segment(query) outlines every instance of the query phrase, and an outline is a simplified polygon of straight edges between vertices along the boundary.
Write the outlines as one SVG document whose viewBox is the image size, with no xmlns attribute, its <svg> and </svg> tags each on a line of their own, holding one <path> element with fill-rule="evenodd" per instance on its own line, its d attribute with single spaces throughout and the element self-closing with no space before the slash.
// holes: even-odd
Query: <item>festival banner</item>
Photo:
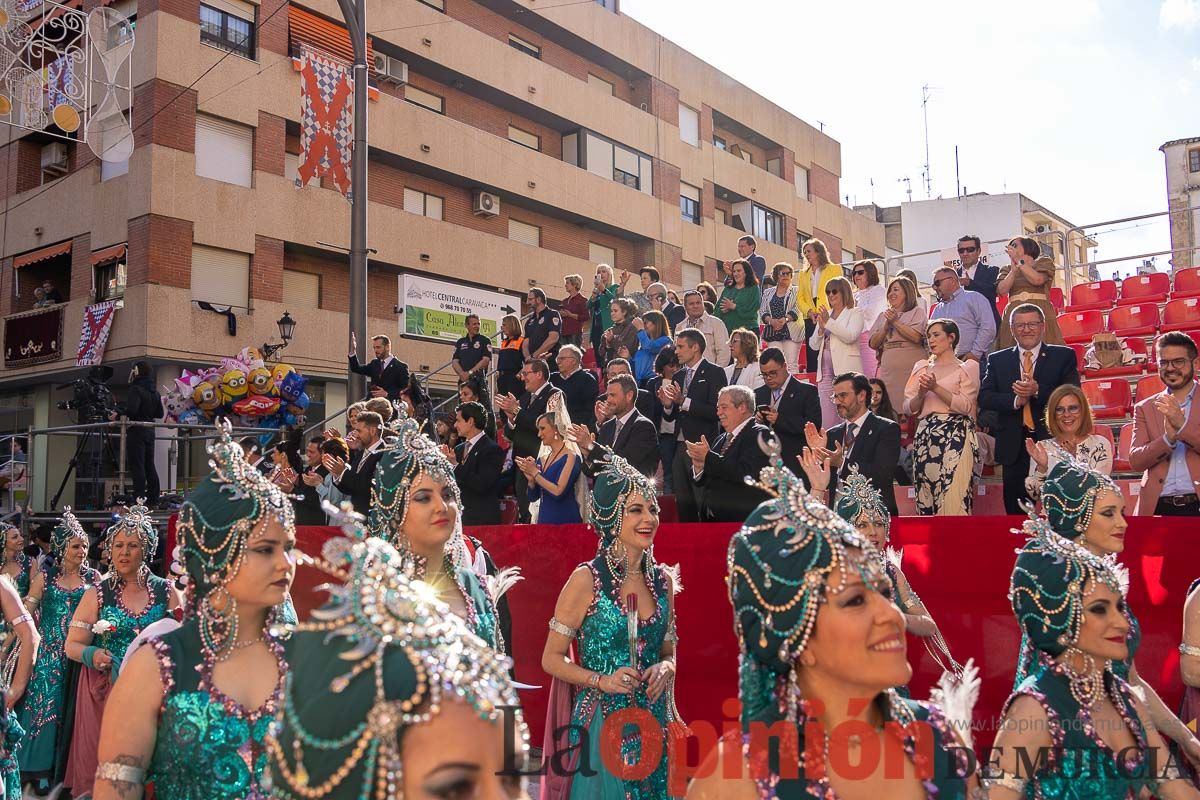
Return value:
<svg viewBox="0 0 1200 800">
<path fill-rule="evenodd" d="M 102 363 L 104 354 L 114 319 L 118 300 L 110 300 L 87 306 L 84 313 L 79 344 L 77 349 L 76 366 L 81 367 L 98 365 Z"/>
<path fill-rule="evenodd" d="M 5 345 L 4 362 L 6 367 L 22 367 L 57 360 L 62 352 L 63 314 L 65 303 L 54 306 L 36 310 L 23 314 L 6 318 L 4 322 L 4 337 Z"/>
<path fill-rule="evenodd" d="M 465 335 L 465 316 L 476 313 L 480 319 L 481 334 L 490 338 L 499 330 L 500 321 L 506 314 L 518 313 L 521 304 L 517 297 L 497 291 L 490 291 L 460 284 L 454 284 L 417 275 L 401 274 L 399 278 L 399 295 L 402 300 L 403 320 L 401 331 L 404 335 L 452 343 Z"/>
<path fill-rule="evenodd" d="M 334 185 L 347 199 L 351 198 L 350 166 L 353 140 L 352 123 L 353 101 L 353 85 L 347 64 L 325 55 L 309 50 L 304 53 L 301 68 L 302 108 L 301 131 L 301 151 L 297 182 L 298 188 L 302 188 L 315 178 L 329 175 Z"/>
</svg>

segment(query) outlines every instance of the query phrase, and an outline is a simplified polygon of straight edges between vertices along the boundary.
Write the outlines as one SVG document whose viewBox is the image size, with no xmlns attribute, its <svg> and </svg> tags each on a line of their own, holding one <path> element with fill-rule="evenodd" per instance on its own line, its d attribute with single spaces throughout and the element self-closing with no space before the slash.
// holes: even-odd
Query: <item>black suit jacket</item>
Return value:
<svg viewBox="0 0 1200 800">
<path fill-rule="evenodd" d="M 1020 452 L 1024 450 L 1023 411 L 1014 408 L 1015 396 L 1011 385 L 1021 378 L 1021 357 L 1017 346 L 991 353 L 987 358 L 980 387 L 979 407 L 995 411 L 999 419 L 995 433 L 995 462 L 1002 465 L 1016 463 Z M 1044 419 L 1046 403 L 1056 386 L 1067 384 L 1080 385 L 1080 380 L 1074 351 L 1068 347 L 1043 343 L 1034 364 L 1033 378 L 1038 382 L 1038 393 L 1029 400 L 1035 425 L 1034 438 L 1038 440 L 1049 438 Z"/>
<path fill-rule="evenodd" d="M 806 443 L 804 430 L 806 423 L 811 422 L 819 428 L 823 422 L 818 392 L 815 386 L 799 381 L 792 376 L 785 386 L 777 407 L 779 413 L 773 428 L 781 443 L 782 455 L 785 465 L 808 485 L 808 481 L 798 460 Z M 756 406 L 771 406 L 772 390 L 765 385 L 755 390 Z"/>
<path fill-rule="evenodd" d="M 974 274 L 966 289 L 977 292 L 985 296 L 991 305 L 997 325 L 997 330 L 999 329 L 1000 315 L 996 305 L 997 297 L 997 286 L 999 278 L 999 267 L 987 265 L 981 262 L 977 264 Z"/>
<path fill-rule="evenodd" d="M 462 519 L 463 525 L 498 525 L 501 521 L 499 501 L 501 474 L 505 456 L 497 443 L 485 434 L 478 441 L 464 460 L 463 455 L 468 443 L 463 441 L 456 448 L 458 462 L 453 470 L 459 486 L 463 505 Z"/>
<path fill-rule="evenodd" d="M 506 437 L 513 443 L 514 455 L 521 457 L 536 456 L 540 446 L 536 425 L 537 419 L 547 411 L 547 405 L 551 396 L 559 390 L 552 386 L 544 386 L 536 398 L 527 392 L 519 399 L 519 410 L 514 420 L 509 420 L 506 414 L 504 428 Z"/>
<path fill-rule="evenodd" d="M 659 463 L 658 435 L 657 428 L 653 422 L 635 409 L 628 422 L 623 426 L 618 440 L 614 442 L 613 438 L 616 427 L 616 419 L 610 419 L 599 427 L 597 442 L 632 464 L 637 470 L 648 477 L 652 477 L 656 474 Z M 594 464 L 585 463 L 585 468 L 589 474 L 594 474 Z M 597 450 L 593 449 L 589 455 L 595 455 Z"/>
<path fill-rule="evenodd" d="M 362 458 L 357 466 L 350 466 L 336 484 L 339 490 L 350 497 L 354 511 L 365 516 L 369 513 L 370 506 L 371 486 L 376 466 L 386 450 L 383 446 Z"/>
<path fill-rule="evenodd" d="M 766 493 L 745 483 L 745 478 L 758 479 L 761 469 L 768 464 L 769 457 L 759 445 L 759 437 L 768 440 L 773 437 L 770 428 L 752 420 L 742 428 L 724 455 L 720 455 L 730 434 L 723 432 L 713 441 L 698 482 L 704 488 L 702 520 L 743 522 L 759 504 L 769 498 Z"/>
<path fill-rule="evenodd" d="M 836 475 L 838 486 L 848 473 L 851 465 L 857 465 L 860 471 L 880 493 L 887 508 L 892 515 L 898 514 L 894 490 L 894 474 L 900 459 L 900 428 L 896 423 L 871 413 L 867 416 L 856 436 L 855 442 L 849 456 L 845 458 Z M 844 441 L 847 423 L 843 422 L 827 431 L 827 447 L 831 450 Z M 831 505 L 836 491 L 830 497 Z"/>
<path fill-rule="evenodd" d="M 594 405 L 596 396 L 599 390 L 597 379 L 591 371 L 581 368 L 565 379 L 557 372 L 551 374 L 550 383 L 563 391 L 565 403 L 573 424 L 582 424 L 594 429 L 595 425 L 595 414 Z"/>
<path fill-rule="evenodd" d="M 670 303 L 669 302 L 664 305 L 662 311 L 667 320 L 673 332 L 686 316 L 686 310 L 682 304 Z"/>
<path fill-rule="evenodd" d="M 370 388 L 382 388 L 386 390 L 389 400 L 398 400 L 402 391 L 409 386 L 409 370 L 407 365 L 396 357 L 392 358 L 386 369 L 382 369 L 382 362 L 377 357 L 365 366 L 360 366 L 356 355 L 351 355 L 349 359 L 349 368 L 352 372 L 368 376 L 370 380 Z"/>
<path fill-rule="evenodd" d="M 670 410 L 664 410 L 664 419 L 677 421 L 676 431 L 681 431 L 685 440 L 697 443 L 702 435 L 712 443 L 720 429 L 715 409 L 719 391 L 727 385 L 726 375 L 723 369 L 702 358 L 697 364 L 693 378 L 684 399 L 691 399 L 688 411 L 683 411 L 680 405 L 673 406 Z M 685 371 L 682 367 L 671 379 L 682 389 L 685 378 Z"/>
</svg>

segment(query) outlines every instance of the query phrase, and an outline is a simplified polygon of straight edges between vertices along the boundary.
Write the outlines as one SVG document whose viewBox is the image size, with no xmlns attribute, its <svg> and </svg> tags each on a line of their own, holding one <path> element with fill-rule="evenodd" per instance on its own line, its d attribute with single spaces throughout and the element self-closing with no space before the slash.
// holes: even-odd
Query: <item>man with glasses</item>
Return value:
<svg viewBox="0 0 1200 800">
<path fill-rule="evenodd" d="M 668 291 L 665 285 L 660 282 L 652 283 L 647 289 L 646 293 L 650 303 L 651 310 L 657 310 L 664 314 L 673 332 L 686 316 L 686 312 L 682 304 L 673 303 L 668 300 Z"/>
<path fill-rule="evenodd" d="M 952 267 L 941 267 L 934 274 L 933 285 L 940 302 L 936 304 L 930 319 L 945 318 L 955 320 L 961 335 L 955 352 L 961 360 L 972 359 L 981 363 L 990 351 L 997 332 L 995 305 L 978 292 L 962 288 L 957 271 Z"/>
<path fill-rule="evenodd" d="M 562 391 L 572 423 L 586 426 L 590 428 L 595 428 L 594 406 L 598 390 L 598 381 L 592 372 L 581 367 L 582 352 L 577 346 L 569 344 L 561 348 L 555 360 L 558 370 L 550 376 L 551 384 Z"/>
<path fill-rule="evenodd" d="M 1200 515 L 1200 428 L 1200 415 L 1192 416 L 1197 383 L 1196 379 L 1197 345 L 1189 335 L 1181 332 L 1167 332 L 1156 341 L 1159 375 L 1166 387 L 1163 391 L 1140 402 L 1135 408 L 1134 431 L 1129 461 L 1133 469 L 1143 472 L 1136 513 L 1140 515 L 1193 516 Z"/>
<path fill-rule="evenodd" d="M 801 468 L 798 459 L 805 444 L 805 427 L 810 422 L 817 426 L 821 424 L 821 408 L 816 387 L 793 378 L 788 372 L 784 352 L 777 347 L 769 346 L 760 354 L 759 363 L 764 385 L 755 389 L 756 416 L 759 422 L 772 428 L 781 443 L 782 455 L 785 465 L 808 485 L 807 477 Z"/>
<path fill-rule="evenodd" d="M 982 294 L 991 305 L 997 329 L 999 329 L 1000 316 L 996 305 L 997 297 L 997 285 L 999 277 L 999 267 L 980 262 L 982 251 L 980 237 L 973 235 L 965 235 L 957 241 L 957 252 L 960 265 L 957 270 L 962 288 Z"/>
<path fill-rule="evenodd" d="M 1011 311 L 1010 322 L 1017 346 L 995 352 L 987 357 L 979 393 L 979 407 L 996 412 L 998 420 L 995 429 L 995 463 L 1003 467 L 1003 488 L 1006 513 L 1013 515 L 1024 514 L 1021 502 L 1029 500 L 1025 484 L 1029 472 L 1030 458 L 1027 442 L 1035 442 L 1050 438 L 1045 421 L 1047 401 L 1056 387 L 1066 384 L 1080 385 L 1075 354 L 1069 347 L 1044 343 L 1045 325 L 1044 312 L 1035 304 L 1021 304 Z"/>
</svg>

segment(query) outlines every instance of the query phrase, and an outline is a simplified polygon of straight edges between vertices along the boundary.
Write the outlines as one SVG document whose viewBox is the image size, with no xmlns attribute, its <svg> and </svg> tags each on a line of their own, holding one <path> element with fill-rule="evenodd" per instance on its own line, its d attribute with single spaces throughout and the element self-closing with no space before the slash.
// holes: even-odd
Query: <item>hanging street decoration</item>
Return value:
<svg viewBox="0 0 1200 800">
<path fill-rule="evenodd" d="M 313 179 L 328 175 L 334 185 L 347 199 L 351 199 L 350 169 L 352 145 L 353 84 L 348 65 L 327 55 L 306 48 L 300 69 L 302 93 L 301 148 L 297 187 L 303 187 Z"/>
<path fill-rule="evenodd" d="M 108 300 L 85 307 L 76 360 L 76 367 L 101 365 L 118 304 L 118 300 Z"/>
</svg>

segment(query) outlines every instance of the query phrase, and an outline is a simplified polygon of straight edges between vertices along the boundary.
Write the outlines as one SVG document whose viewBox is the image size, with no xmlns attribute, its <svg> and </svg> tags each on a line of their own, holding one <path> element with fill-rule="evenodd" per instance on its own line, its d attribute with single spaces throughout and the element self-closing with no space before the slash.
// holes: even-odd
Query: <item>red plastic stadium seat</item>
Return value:
<svg viewBox="0 0 1200 800">
<path fill-rule="evenodd" d="M 1152 273 L 1147 275 L 1138 275 L 1127 278 L 1122 282 L 1120 297 L 1117 302 L 1118 306 L 1144 302 L 1162 302 L 1166 300 L 1171 288 L 1169 275 L 1165 273 Z"/>
<path fill-rule="evenodd" d="M 1063 290 L 1059 287 L 1055 286 L 1050 288 L 1049 298 L 1051 303 L 1058 312 L 1062 312 L 1065 307 L 1065 299 Z"/>
<path fill-rule="evenodd" d="M 1118 437 L 1118 442 L 1114 454 L 1114 471 L 1123 472 L 1128 472 L 1133 470 L 1129 462 L 1129 455 L 1131 450 L 1134 427 L 1134 423 L 1127 423 L 1121 427 Z"/>
<path fill-rule="evenodd" d="M 1095 419 L 1110 419 L 1126 417 L 1132 408 L 1132 401 L 1128 382 L 1120 379 L 1111 380 L 1103 379 L 1096 380 L 1083 380 L 1081 387 L 1089 402 Z"/>
<path fill-rule="evenodd" d="M 1200 297 L 1189 297 L 1187 298 L 1174 298 L 1167 303 L 1163 311 L 1163 322 L 1161 328 L 1162 332 L 1181 330 L 1183 331 L 1200 330 Z"/>
<path fill-rule="evenodd" d="M 1152 302 L 1147 302 L 1116 307 L 1110 312 L 1108 320 L 1108 329 L 1117 336 L 1124 337 L 1146 336 L 1154 334 L 1160 323 L 1158 305 Z"/>
<path fill-rule="evenodd" d="M 1103 378 L 1139 375 L 1146 370 L 1146 363 L 1117 366 L 1104 369 L 1086 369 L 1086 378 Z M 1130 337 L 1123 342 L 1133 353 L 1149 355 L 1148 348 L 1144 339 L 1135 337 Z"/>
<path fill-rule="evenodd" d="M 1137 383 L 1134 398 L 1135 404 L 1145 399 L 1161 392 L 1166 388 L 1160 377 L 1156 373 L 1142 377 Z"/>
<path fill-rule="evenodd" d="M 1115 303 L 1117 295 L 1117 288 L 1114 280 L 1103 280 L 1096 282 L 1076 285 L 1072 289 L 1069 311 L 1082 311 L 1094 309 L 1107 309 L 1112 307 Z"/>
<path fill-rule="evenodd" d="M 1200 296 L 1200 266 L 1177 270 L 1174 275 L 1174 286 L 1171 295 L 1171 299 Z"/>
<path fill-rule="evenodd" d="M 817 374 L 813 372 L 800 372 L 793 375 L 798 381 L 816 386 L 817 381 Z"/>
<path fill-rule="evenodd" d="M 1083 344 L 1072 344 L 1068 346 L 1075 352 L 1077 365 L 1077 370 L 1081 373 L 1083 373 L 1085 366 L 1085 360 L 1086 346 Z"/>
<path fill-rule="evenodd" d="M 998 295 L 996 301 L 996 307 L 999 314 L 1003 319 L 1005 311 L 1008 304 L 1008 295 Z"/>
<path fill-rule="evenodd" d="M 1066 343 L 1090 343 L 1094 334 L 1104 332 L 1104 321 L 1103 314 L 1097 310 L 1080 311 L 1068 310 L 1067 312 L 1059 315 L 1057 319 Z"/>
</svg>

